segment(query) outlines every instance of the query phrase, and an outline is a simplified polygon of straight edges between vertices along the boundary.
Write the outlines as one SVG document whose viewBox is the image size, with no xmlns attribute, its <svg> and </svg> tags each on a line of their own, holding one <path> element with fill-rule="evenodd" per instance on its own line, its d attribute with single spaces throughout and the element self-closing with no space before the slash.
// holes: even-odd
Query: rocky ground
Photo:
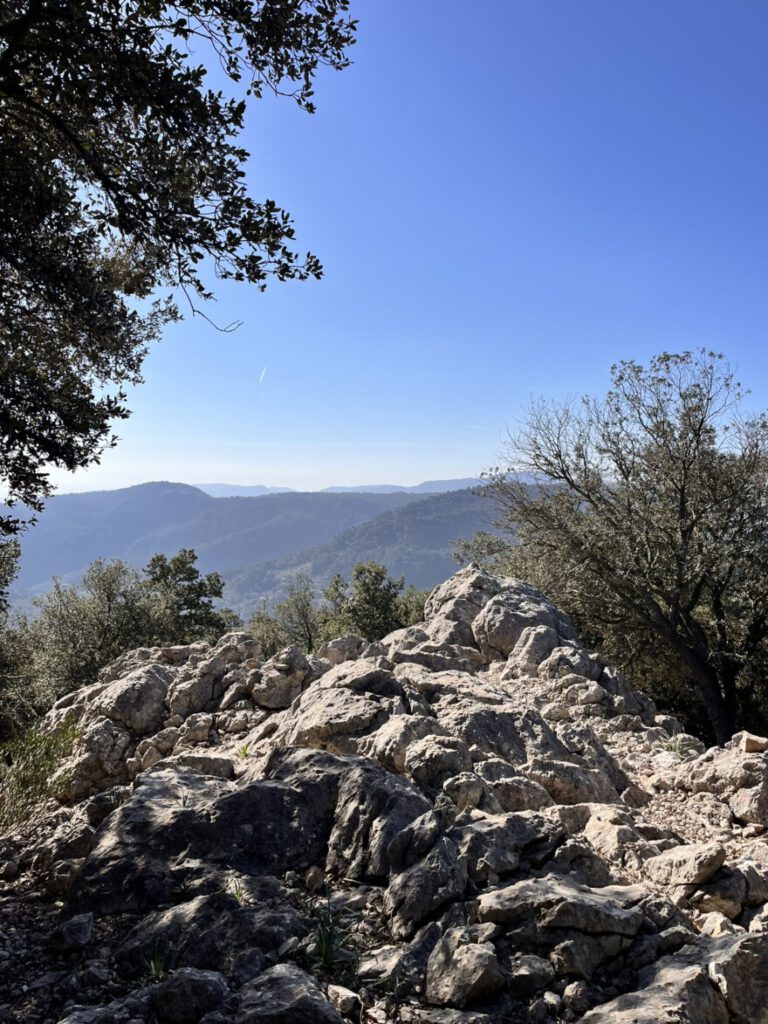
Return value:
<svg viewBox="0 0 768 1024">
<path fill-rule="evenodd" d="M 247 634 L 230 634 L 215 644 L 133 651 L 105 670 L 100 681 L 61 700 L 46 719 L 50 731 L 76 724 L 76 750 L 56 779 L 63 803 L 42 808 L 31 823 L 0 841 L 0 1022 L 44 1024 L 340 1024 L 347 1022 L 477 1023 L 583 1021 L 587 1024 L 767 1024 L 768 1013 L 768 740 L 740 733 L 726 747 L 707 750 L 593 654 L 581 648 L 569 621 L 536 590 L 468 567 L 437 588 L 428 602 L 426 622 L 369 645 L 353 636 L 333 641 L 314 659 L 290 648 L 264 663 Z"/>
</svg>

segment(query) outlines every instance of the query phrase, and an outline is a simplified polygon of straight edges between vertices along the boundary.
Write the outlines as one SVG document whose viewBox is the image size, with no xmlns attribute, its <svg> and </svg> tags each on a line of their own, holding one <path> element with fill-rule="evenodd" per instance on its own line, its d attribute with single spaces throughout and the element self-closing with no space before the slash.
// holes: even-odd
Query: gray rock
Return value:
<svg viewBox="0 0 768 1024">
<path fill-rule="evenodd" d="M 342 877 L 362 880 L 387 878 L 390 870 L 389 849 L 396 837 L 404 835 L 407 828 L 413 821 L 428 812 L 431 806 L 428 800 L 406 780 L 380 771 L 369 765 L 350 770 L 341 784 L 336 805 L 334 825 L 329 839 L 327 863 L 328 870 Z"/>
<path fill-rule="evenodd" d="M 307 934 L 307 926 L 287 900 L 279 884 L 275 880 L 261 879 L 249 885 L 249 902 L 241 905 L 231 894 L 219 892 L 201 896 L 174 907 L 151 913 L 128 934 L 117 951 L 118 960 L 139 972 L 158 949 L 165 952 L 168 969 L 187 967 L 208 971 L 220 970 L 242 982 L 261 969 L 266 955 L 272 954 L 292 938 L 300 939 Z"/>
<path fill-rule="evenodd" d="M 406 999 L 421 995 L 424 988 L 428 959 L 441 935 L 441 927 L 435 921 L 419 930 L 409 944 L 388 945 L 366 952 L 361 958 L 358 968 L 359 977 L 366 983 L 375 985 L 377 989 L 391 993 L 395 998 Z"/>
<path fill-rule="evenodd" d="M 155 732 L 161 728 L 166 713 L 165 702 L 171 675 L 168 669 L 160 665 L 152 664 L 135 670 L 125 677 L 110 684 L 100 692 L 92 702 L 88 713 L 90 717 L 102 716 L 119 723 L 139 736 Z"/>
<path fill-rule="evenodd" d="M 203 1015 L 218 1008 L 224 1001 L 230 992 L 223 976 L 217 972 L 200 970 L 188 967 L 177 970 L 167 979 L 152 987 L 150 996 L 151 1004 L 160 1024 L 198 1024 Z"/>
<path fill-rule="evenodd" d="M 709 881 L 725 860 L 725 849 L 716 842 L 706 844 L 689 844 L 677 846 L 645 861 L 644 868 L 650 878 L 659 883 L 674 886 L 698 884 Z"/>
<path fill-rule="evenodd" d="M 520 770 L 526 777 L 546 790 L 557 804 L 608 803 L 619 802 L 619 795 L 602 771 L 570 762 L 550 759 L 536 758 L 522 766 Z"/>
<path fill-rule="evenodd" d="M 547 988 L 555 980 L 555 972 L 550 962 L 537 955 L 517 953 L 511 958 L 509 968 L 509 981 L 512 992 L 516 995 L 530 997 Z"/>
<path fill-rule="evenodd" d="M 457 845 L 442 835 L 422 860 L 393 878 L 385 894 L 384 909 L 391 919 L 393 934 L 400 939 L 410 937 L 418 926 L 445 904 L 462 896 L 468 881 L 466 861 L 459 857 Z"/>
<path fill-rule="evenodd" d="M 498 923 L 508 927 L 533 918 L 541 928 L 571 928 L 580 932 L 632 936 L 638 932 L 643 922 L 643 913 L 636 908 L 625 908 L 615 899 L 616 889 L 609 890 L 610 894 L 573 883 L 566 879 L 550 875 L 540 879 L 530 879 L 484 893 L 479 897 L 477 913 L 479 921 Z"/>
<path fill-rule="evenodd" d="M 300 694 L 305 682 L 312 674 L 312 668 L 298 646 L 294 645 L 286 648 L 264 663 L 260 670 L 254 670 L 248 680 L 249 688 L 253 699 L 259 706 L 270 709 L 288 708 Z"/>
<path fill-rule="evenodd" d="M 298 967 L 288 964 L 279 964 L 263 973 L 243 987 L 240 993 L 238 1009 L 234 1017 L 235 1024 L 343 1024 L 343 1019 L 331 1003 L 327 1000 L 314 980 Z"/>
<path fill-rule="evenodd" d="M 428 735 L 421 739 L 417 740 L 408 747 L 405 756 L 405 770 L 417 784 L 427 791 L 436 792 L 442 787 L 443 782 L 459 773 L 471 770 L 472 761 L 467 744 L 463 740 L 450 736 Z"/>
<path fill-rule="evenodd" d="M 345 635 L 322 644 L 318 649 L 317 656 L 321 659 L 326 660 L 333 666 L 349 661 L 356 660 L 361 654 L 367 643 L 364 639 L 355 635 Z"/>
<path fill-rule="evenodd" d="M 487 926 L 450 928 L 438 942 L 429 958 L 426 979 L 426 997 L 430 1004 L 463 1008 L 469 1004 L 487 999 L 503 989 L 505 980 L 498 961 L 493 943 L 489 941 L 494 929 Z"/>
<path fill-rule="evenodd" d="M 52 948 L 66 951 L 81 949 L 85 947 L 90 943 L 93 932 L 93 914 L 89 912 L 74 916 L 57 927 L 51 934 L 49 938 L 49 943 Z"/>
<path fill-rule="evenodd" d="M 543 626 L 554 630 L 561 639 L 570 640 L 576 636 L 568 619 L 540 592 L 518 580 L 500 578 L 501 588 L 497 594 L 490 598 L 473 622 L 473 633 L 480 649 L 507 658 L 516 646 L 526 628 Z"/>
<path fill-rule="evenodd" d="M 698 965 L 678 964 L 669 957 L 641 975 L 640 988 L 594 1008 L 582 1018 L 582 1024 L 729 1024 L 729 1015 L 724 1002 L 708 979 L 705 969 Z"/>
<path fill-rule="evenodd" d="M 766 1024 L 768 1020 L 768 934 L 727 937 L 718 941 L 707 954 L 709 978 L 717 987 L 727 1005 L 732 1021 L 738 1024 Z"/>
</svg>

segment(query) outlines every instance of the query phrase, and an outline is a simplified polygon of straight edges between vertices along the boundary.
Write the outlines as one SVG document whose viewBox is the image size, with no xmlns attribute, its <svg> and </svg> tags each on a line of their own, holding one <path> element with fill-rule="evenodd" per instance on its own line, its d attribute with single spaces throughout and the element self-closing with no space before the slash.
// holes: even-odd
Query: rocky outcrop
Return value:
<svg viewBox="0 0 768 1024">
<path fill-rule="evenodd" d="M 469 566 L 438 587 L 427 602 L 425 622 L 370 644 L 358 636 L 337 638 L 311 658 L 292 646 L 265 662 L 248 634 L 230 633 L 217 643 L 138 650 L 122 657 L 96 683 L 61 700 L 46 719 L 51 732 L 72 724 L 77 736 L 74 754 L 57 772 L 62 806 L 42 808 L 33 826 L 0 840 L 0 1022 L 247 1024 L 286 1022 L 447 1022 L 453 1024 L 555 1021 L 756 1024 L 768 1023 L 768 740 L 743 732 L 723 748 L 706 749 L 580 642 L 569 620 L 538 591 Z"/>
</svg>

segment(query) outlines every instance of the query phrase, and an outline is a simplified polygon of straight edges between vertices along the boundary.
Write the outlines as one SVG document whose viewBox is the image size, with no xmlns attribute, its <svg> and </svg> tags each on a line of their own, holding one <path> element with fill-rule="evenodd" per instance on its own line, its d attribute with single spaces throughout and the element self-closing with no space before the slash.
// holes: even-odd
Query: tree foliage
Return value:
<svg viewBox="0 0 768 1024">
<path fill-rule="evenodd" d="M 149 0 L 23 0 L 0 4 L 0 339 L 0 474 L 9 496 L 38 511 L 50 490 L 46 466 L 73 469 L 95 462 L 111 439 L 111 422 L 127 416 L 125 386 L 138 382 L 147 347 L 179 310 L 167 295 L 181 289 L 193 304 L 212 295 L 206 275 L 264 286 L 268 278 L 301 279 L 322 274 L 317 258 L 295 252 L 292 220 L 273 200 L 256 201 L 244 187 L 244 165 L 248 155 L 238 141 L 249 100 L 270 92 L 290 96 L 306 111 L 313 112 L 313 80 L 320 67 L 345 68 L 355 25 L 347 16 L 348 0 L 200 0 L 168 6 Z M 19 530 L 19 520 L 6 511 L 0 517 L 0 530 L 7 534 Z M 230 92 L 208 82 L 207 64 L 216 67 Z"/>
<path fill-rule="evenodd" d="M 331 583 L 331 593 L 337 605 L 341 624 L 346 627 L 344 631 L 357 634 L 369 640 L 377 640 L 405 625 L 400 599 L 404 586 L 404 578 L 392 578 L 384 566 L 374 561 L 356 564 L 353 568 L 349 585 L 337 578 Z"/>
<path fill-rule="evenodd" d="M 542 587 L 576 617 L 591 637 L 625 661 L 654 666 L 683 680 L 699 695 L 718 743 L 728 739 L 737 723 L 764 731 L 768 722 L 765 687 L 768 653 L 768 423 L 764 415 L 742 415 L 744 393 L 721 356 L 703 352 L 658 355 L 646 368 L 634 362 L 622 362 L 612 369 L 612 387 L 604 399 L 585 398 L 578 404 L 536 403 L 523 429 L 509 440 L 506 464 L 491 474 L 491 487 L 519 544 L 509 554 L 516 571 Z M 492 539 L 485 538 L 486 555 L 499 558 Z M 530 487 L 531 472 L 541 485 Z"/>
<path fill-rule="evenodd" d="M 249 630 L 260 643 L 264 656 L 269 657 L 288 644 L 297 644 L 308 652 L 314 651 L 323 642 L 345 634 L 356 634 L 371 641 L 380 639 L 392 631 L 423 619 L 426 593 L 411 586 L 405 588 L 403 578 L 393 579 L 385 567 L 375 562 L 355 564 L 349 582 L 340 575 L 334 577 L 319 600 L 314 582 L 304 574 L 298 574 L 289 581 L 285 598 L 276 603 L 271 615 L 265 605 L 259 608 L 249 623 Z"/>
<path fill-rule="evenodd" d="M 144 570 L 142 585 L 148 596 L 150 611 L 150 633 L 156 643 L 170 642 L 185 643 L 200 639 L 216 639 L 236 622 L 236 616 L 215 606 L 214 602 L 223 597 L 224 579 L 216 572 L 202 575 L 196 566 L 197 555 L 193 549 L 182 549 L 173 557 L 157 554 L 151 558 Z"/>
</svg>

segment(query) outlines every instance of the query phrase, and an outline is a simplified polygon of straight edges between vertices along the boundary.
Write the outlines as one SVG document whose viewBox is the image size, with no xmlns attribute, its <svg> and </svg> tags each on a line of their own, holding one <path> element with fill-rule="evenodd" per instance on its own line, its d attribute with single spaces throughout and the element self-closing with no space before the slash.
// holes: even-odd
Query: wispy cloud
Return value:
<svg viewBox="0 0 768 1024">
<path fill-rule="evenodd" d="M 263 382 L 265 378 L 267 371 L 267 366 L 264 366 L 259 376 L 258 382 L 260 386 Z"/>
</svg>

